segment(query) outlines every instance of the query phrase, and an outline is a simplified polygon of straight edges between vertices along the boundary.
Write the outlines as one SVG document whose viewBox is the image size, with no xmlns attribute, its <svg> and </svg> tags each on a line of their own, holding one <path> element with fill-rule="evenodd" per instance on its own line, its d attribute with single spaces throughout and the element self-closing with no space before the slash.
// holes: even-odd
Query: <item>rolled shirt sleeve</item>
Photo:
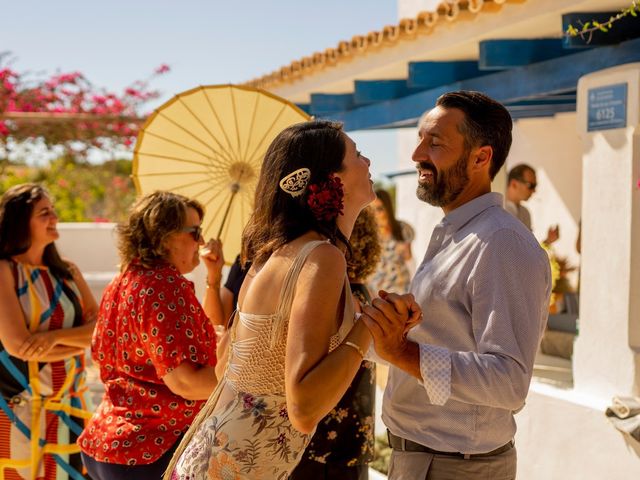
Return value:
<svg viewBox="0 0 640 480">
<path fill-rule="evenodd" d="M 420 369 L 424 387 L 432 404 L 437 405 L 444 405 L 450 396 L 451 392 L 451 357 L 449 349 L 433 345 L 420 344 L 419 346 L 420 352 Z"/>
<path fill-rule="evenodd" d="M 435 405 L 444 405 L 449 398 L 466 403 L 515 410 L 522 408 L 530 383 L 535 355 L 545 323 L 551 284 L 549 262 L 546 254 L 541 248 L 531 248 L 530 242 L 511 230 L 497 230 L 486 243 L 469 278 L 472 333 L 476 341 L 476 351 L 454 351 L 445 347 L 420 343 L 420 368 L 424 387 L 431 403 Z"/>
</svg>

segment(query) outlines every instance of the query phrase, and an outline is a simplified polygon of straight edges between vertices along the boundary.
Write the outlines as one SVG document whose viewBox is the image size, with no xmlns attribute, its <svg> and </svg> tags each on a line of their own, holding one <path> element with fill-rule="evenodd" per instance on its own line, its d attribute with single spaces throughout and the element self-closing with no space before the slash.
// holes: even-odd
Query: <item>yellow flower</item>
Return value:
<svg viewBox="0 0 640 480">
<path fill-rule="evenodd" d="M 214 445 L 217 446 L 223 446 L 223 447 L 227 445 L 229 441 L 228 435 L 225 433 L 220 431 L 216 433 L 214 440 Z"/>
<path fill-rule="evenodd" d="M 554 289 L 557 282 L 560 277 L 560 268 L 559 264 L 556 259 L 552 249 L 547 244 L 541 243 L 542 248 L 545 250 L 549 257 L 551 271 L 552 289 L 552 293 Z M 555 303 L 555 295 L 553 292 L 550 299 L 550 306 L 553 306 Z"/>
<path fill-rule="evenodd" d="M 212 480 L 240 480 L 239 471 L 239 467 L 235 462 L 233 458 L 225 453 L 223 452 L 211 457 L 208 470 L 208 478 Z"/>
</svg>

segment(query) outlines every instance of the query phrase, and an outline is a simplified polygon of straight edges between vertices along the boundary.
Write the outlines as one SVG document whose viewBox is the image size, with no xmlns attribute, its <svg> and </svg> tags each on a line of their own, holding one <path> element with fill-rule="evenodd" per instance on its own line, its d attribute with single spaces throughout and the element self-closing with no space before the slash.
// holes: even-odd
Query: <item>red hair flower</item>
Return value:
<svg viewBox="0 0 640 480">
<path fill-rule="evenodd" d="M 343 198 L 344 196 L 343 185 L 339 177 L 331 174 L 326 181 L 309 185 L 308 190 L 309 192 L 307 200 L 307 204 L 318 221 L 328 222 L 333 220 L 339 215 L 343 214 Z"/>
</svg>

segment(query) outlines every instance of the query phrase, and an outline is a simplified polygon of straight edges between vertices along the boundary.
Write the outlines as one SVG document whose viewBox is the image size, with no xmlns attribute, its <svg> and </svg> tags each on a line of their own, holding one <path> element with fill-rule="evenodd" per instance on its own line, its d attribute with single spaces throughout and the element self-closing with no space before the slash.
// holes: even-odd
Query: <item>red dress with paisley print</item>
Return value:
<svg viewBox="0 0 640 480">
<path fill-rule="evenodd" d="M 185 278 L 172 266 L 165 263 L 147 269 L 135 261 L 107 287 L 103 296 L 92 342 L 92 358 L 99 365 L 101 378 L 106 390 L 101 404 L 78 440 L 81 450 L 87 455 L 100 462 L 125 465 L 139 465 L 153 463 L 169 450 L 187 429 L 205 402 L 187 400 L 171 392 L 161 378 L 185 361 L 198 366 L 212 366 L 216 364 L 214 330 L 195 295 L 193 283 Z"/>
</svg>

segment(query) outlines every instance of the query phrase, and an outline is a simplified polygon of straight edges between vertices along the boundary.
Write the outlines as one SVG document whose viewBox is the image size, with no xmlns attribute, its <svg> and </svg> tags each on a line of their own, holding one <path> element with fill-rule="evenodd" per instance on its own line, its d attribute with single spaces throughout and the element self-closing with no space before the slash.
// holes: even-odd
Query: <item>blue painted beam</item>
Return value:
<svg viewBox="0 0 640 480">
<path fill-rule="evenodd" d="M 424 111 L 433 107 L 438 96 L 445 92 L 464 89 L 480 91 L 504 103 L 516 102 L 541 96 L 575 92 L 580 76 L 617 65 L 640 61 L 640 39 L 634 39 L 615 46 L 584 50 L 567 57 L 549 60 L 536 64 L 452 83 L 397 99 L 357 108 L 350 111 L 337 112 L 324 117 L 343 122 L 347 131 L 415 126 Z"/>
<path fill-rule="evenodd" d="M 479 70 L 477 61 L 457 61 L 443 62 L 430 61 L 426 62 L 410 62 L 408 66 L 408 75 L 407 84 L 409 88 L 428 89 L 462 80 L 479 76 L 488 73 Z"/>
<path fill-rule="evenodd" d="M 353 94 L 327 94 L 315 93 L 311 95 L 310 113 L 313 115 L 323 115 L 351 109 L 354 105 Z"/>
<path fill-rule="evenodd" d="M 406 96 L 411 92 L 408 87 L 406 80 L 375 80 L 371 81 L 357 80 L 354 83 L 354 106 L 364 105 Z"/>
<path fill-rule="evenodd" d="M 309 103 L 296 103 L 296 106 L 309 115 L 311 115 L 311 104 Z"/>
<path fill-rule="evenodd" d="M 612 26 L 607 32 L 596 31 L 591 34 L 585 34 L 584 38 L 580 36 L 574 37 L 564 36 L 563 43 L 564 48 L 588 48 L 606 45 L 614 45 L 632 39 L 640 37 L 640 15 L 635 17 L 631 15 L 627 16 L 615 21 Z M 579 30 L 587 23 L 592 24 L 594 20 L 602 24 L 608 22 L 611 17 L 615 17 L 620 11 L 613 12 L 590 12 L 568 13 L 562 15 L 562 24 L 563 32 L 566 32 L 570 25 Z"/>
<path fill-rule="evenodd" d="M 577 93 L 567 93 L 569 94 L 555 95 L 547 95 L 539 96 L 530 99 L 511 102 L 505 102 L 505 106 L 514 108 L 527 107 L 547 106 L 562 105 L 575 105 L 577 100 Z"/>
<path fill-rule="evenodd" d="M 513 68 L 523 66 L 564 56 L 573 53 L 563 48 L 563 39 L 548 38 L 550 39 L 518 39 L 484 40 L 479 43 L 479 58 L 478 62 L 480 70 L 499 70 Z"/>
<path fill-rule="evenodd" d="M 518 104 L 507 105 L 507 108 L 513 119 L 547 117 L 551 117 L 558 113 L 567 112 L 576 112 L 576 103 L 572 102 L 547 104 L 522 104 L 519 101 Z"/>
</svg>

